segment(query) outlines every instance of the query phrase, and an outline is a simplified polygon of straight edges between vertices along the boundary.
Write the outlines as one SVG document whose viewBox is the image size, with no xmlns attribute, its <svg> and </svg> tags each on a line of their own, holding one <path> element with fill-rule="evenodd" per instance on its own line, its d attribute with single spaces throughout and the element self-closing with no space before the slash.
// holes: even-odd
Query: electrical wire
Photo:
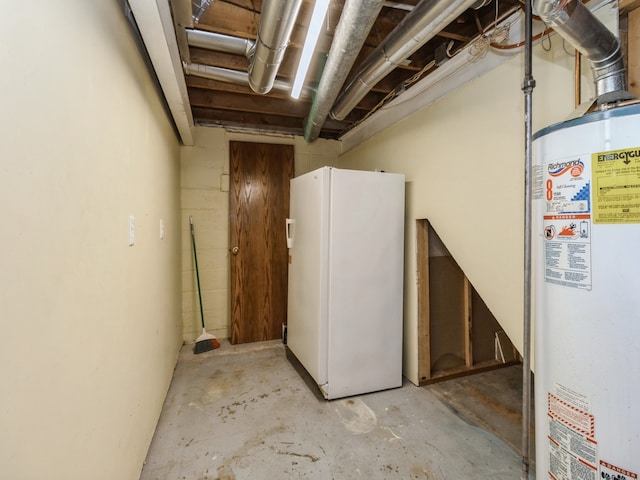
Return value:
<svg viewBox="0 0 640 480">
<path fill-rule="evenodd" d="M 516 49 L 521 47 L 525 45 L 525 41 L 522 41 L 515 44 L 510 44 L 506 45 L 494 43 L 495 44 L 491 44 L 491 48 L 499 50 L 507 50 Z M 536 35 L 531 39 L 534 41 L 541 39 L 545 35 L 549 36 L 549 34 L 554 30 L 551 28 L 546 28 L 544 31 Z M 551 41 L 549 37 L 549 44 L 551 44 Z"/>
<path fill-rule="evenodd" d="M 419 71 L 387 93 L 375 106 L 368 111 L 364 117 L 358 120 L 348 127 L 349 131 L 354 128 L 366 120 L 379 110 L 385 110 L 398 107 L 413 100 L 411 99 L 401 102 L 397 102 L 392 105 L 386 105 L 393 99 L 399 96 L 409 87 L 421 79 L 425 73 L 437 66 L 435 60 L 432 60 Z M 495 39 L 496 41 L 503 42 L 508 39 L 510 30 L 512 23 L 509 22 L 496 28 L 488 35 L 481 34 L 476 41 L 476 43 L 481 42 L 483 46 L 478 49 L 477 55 L 486 56 L 486 52 L 492 47 L 491 38 Z M 522 8 L 517 6 L 512 8 L 500 15 L 496 6 L 496 16 L 494 20 L 483 29 L 484 33 L 499 23 L 499 22 L 518 12 L 522 12 Z M 464 46 L 461 46 L 457 51 L 452 53 L 455 43 L 453 40 L 449 42 L 445 51 L 447 57 L 452 58 L 458 53 L 463 50 Z M 475 45 L 471 45 L 470 50 L 470 56 L 475 56 L 471 52 Z M 477 57 L 470 62 L 479 61 Z M 505 49 L 518 47 L 508 47 Z M 480 50 L 486 50 L 484 53 Z"/>
<path fill-rule="evenodd" d="M 432 61 L 425 65 L 421 70 L 417 72 L 411 77 L 389 92 L 371 109 L 367 113 L 363 118 L 353 123 L 353 125 L 349 128 L 353 128 L 366 120 L 372 115 L 379 110 L 384 110 L 384 106 L 387 102 L 403 93 L 406 89 L 408 87 L 419 80 L 423 74 L 434 67 L 436 63 L 434 59 Z M 400 102 L 402 103 L 395 104 L 394 107 L 400 105 L 406 102 Z"/>
</svg>

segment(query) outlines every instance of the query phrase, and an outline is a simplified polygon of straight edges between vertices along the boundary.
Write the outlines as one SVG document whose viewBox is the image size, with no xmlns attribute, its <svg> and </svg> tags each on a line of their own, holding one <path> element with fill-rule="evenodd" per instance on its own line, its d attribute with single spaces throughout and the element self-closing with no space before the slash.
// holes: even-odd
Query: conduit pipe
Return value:
<svg viewBox="0 0 640 480">
<path fill-rule="evenodd" d="M 200 64 L 188 63 L 183 63 L 183 69 L 186 74 L 199 77 L 242 86 L 249 86 L 249 80 L 248 73 L 246 72 Z M 291 90 L 291 85 L 278 79 L 274 80 L 272 89 L 279 92 L 289 94 Z M 308 98 L 312 96 L 312 90 L 307 87 L 302 90 L 301 97 Z"/>
<path fill-rule="evenodd" d="M 249 70 L 249 86 L 257 93 L 264 94 L 270 91 L 274 83 L 277 72 L 283 59 L 286 48 L 303 0 L 263 0 L 259 30 L 255 45 L 255 49 L 250 57 Z"/>
<path fill-rule="evenodd" d="M 369 56 L 363 63 L 359 71 L 342 92 L 331 110 L 330 115 L 333 119 L 341 120 L 345 118 L 374 86 L 378 82 L 423 45 L 458 17 L 466 10 L 474 6 L 479 0 L 422 0 Z"/>
<path fill-rule="evenodd" d="M 523 368 L 522 427 L 522 465 L 521 480 L 529 480 L 532 390 L 531 367 L 531 325 L 532 271 L 531 267 L 532 257 L 532 241 L 531 237 L 532 223 L 532 201 L 533 195 L 532 168 L 532 117 L 533 111 L 532 96 L 535 86 L 535 82 L 532 72 L 532 9 L 531 2 L 527 0 L 525 6 L 525 48 L 524 77 L 522 87 L 524 95 L 524 124 L 525 128 L 524 151 L 525 168 L 524 183 L 524 242 L 523 313 Z"/>
<path fill-rule="evenodd" d="M 625 100 L 633 97 L 626 89 L 625 70 L 620 42 L 616 36 L 600 22 L 582 2 L 574 0 L 533 0 L 533 9 L 540 18 L 586 57 L 590 62 L 594 78 L 597 101 L 599 105 Z"/>
<path fill-rule="evenodd" d="M 311 142 L 317 139 L 331 108 L 369 33 L 385 1 L 379 0 L 347 0 L 344 5 L 342 13 L 334 33 L 334 37 L 305 126 L 305 141 Z"/>
</svg>

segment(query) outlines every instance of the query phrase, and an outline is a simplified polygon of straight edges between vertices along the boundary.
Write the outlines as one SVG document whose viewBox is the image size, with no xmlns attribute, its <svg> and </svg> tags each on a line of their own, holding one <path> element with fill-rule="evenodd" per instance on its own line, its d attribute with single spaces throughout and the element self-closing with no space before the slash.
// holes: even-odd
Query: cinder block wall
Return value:
<svg viewBox="0 0 640 480">
<path fill-rule="evenodd" d="M 218 128 L 196 127 L 195 132 L 195 146 L 181 148 L 182 234 L 182 295 L 183 337 L 186 342 L 193 342 L 201 331 L 199 304 L 188 217 L 192 216 L 195 224 L 198 261 L 203 300 L 204 316 L 207 330 L 219 338 L 230 337 L 229 298 L 229 241 L 228 200 L 229 144 L 232 140 L 239 141 L 290 144 L 294 145 L 296 175 L 327 165 L 335 165 L 341 143 L 334 141 L 320 140 L 308 145 L 302 138 L 276 137 L 231 133 Z"/>
</svg>

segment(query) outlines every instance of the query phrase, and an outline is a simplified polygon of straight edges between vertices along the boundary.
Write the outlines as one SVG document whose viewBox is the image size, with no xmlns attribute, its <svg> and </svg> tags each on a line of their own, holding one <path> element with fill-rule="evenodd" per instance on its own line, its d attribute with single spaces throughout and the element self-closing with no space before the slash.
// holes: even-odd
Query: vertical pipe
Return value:
<svg viewBox="0 0 640 480">
<path fill-rule="evenodd" d="M 581 104 L 581 53 L 577 48 L 575 51 L 574 78 L 575 102 L 575 109 Z"/>
<path fill-rule="evenodd" d="M 620 41 L 580 0 L 533 0 L 533 6 L 544 23 L 552 27 L 558 34 L 581 52 L 589 62 L 593 73 L 598 105 L 613 103 L 629 99 L 633 97 L 626 89 L 626 73 Z"/>
<path fill-rule="evenodd" d="M 525 197 L 524 232 L 524 291 L 523 324 L 523 388 L 522 433 L 522 480 L 528 480 L 530 459 L 529 460 L 531 421 L 530 415 L 531 407 L 531 354 L 530 350 L 531 324 L 531 230 L 532 186 L 531 178 L 532 168 L 532 93 L 535 86 L 535 81 L 532 74 L 532 9 L 531 0 L 526 0 L 525 11 L 525 70 L 522 88 L 524 94 L 525 152 L 525 176 L 524 187 Z"/>
<path fill-rule="evenodd" d="M 262 8 L 258 33 L 253 51 L 249 55 L 250 59 L 248 72 L 250 88 L 256 93 L 265 94 L 271 90 L 280 66 L 284 58 L 285 52 L 303 0 L 265 0 L 262 4 Z"/>
</svg>

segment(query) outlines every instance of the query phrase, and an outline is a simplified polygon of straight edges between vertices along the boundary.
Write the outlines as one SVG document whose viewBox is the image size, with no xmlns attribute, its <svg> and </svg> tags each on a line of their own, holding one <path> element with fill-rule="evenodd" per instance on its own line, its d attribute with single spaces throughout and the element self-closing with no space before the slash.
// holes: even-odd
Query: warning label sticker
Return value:
<svg viewBox="0 0 640 480">
<path fill-rule="evenodd" d="M 593 153 L 591 159 L 592 163 L 594 192 L 593 199 L 593 206 L 594 224 L 609 224 L 640 223 L 640 147 Z"/>
<path fill-rule="evenodd" d="M 593 415 L 572 404 L 561 399 L 554 394 L 548 393 L 548 406 L 549 430 L 548 434 L 549 446 L 549 477 L 558 480 L 596 480 L 598 474 L 597 445 L 595 438 L 595 421 Z"/>
<path fill-rule="evenodd" d="M 548 161 L 543 166 L 541 172 L 543 189 L 545 201 L 545 208 L 542 234 L 545 241 L 545 282 L 591 290 L 591 236 L 590 159 L 589 154 L 581 156 Z"/>
<path fill-rule="evenodd" d="M 593 438 L 595 435 L 595 423 L 593 415 L 567 402 L 562 400 L 554 394 L 548 393 L 548 412 L 549 416 L 555 419 L 581 434 Z"/>
<path fill-rule="evenodd" d="M 638 477 L 637 474 L 618 467 L 611 464 L 600 459 L 600 478 L 606 480 L 637 480 Z"/>
</svg>

